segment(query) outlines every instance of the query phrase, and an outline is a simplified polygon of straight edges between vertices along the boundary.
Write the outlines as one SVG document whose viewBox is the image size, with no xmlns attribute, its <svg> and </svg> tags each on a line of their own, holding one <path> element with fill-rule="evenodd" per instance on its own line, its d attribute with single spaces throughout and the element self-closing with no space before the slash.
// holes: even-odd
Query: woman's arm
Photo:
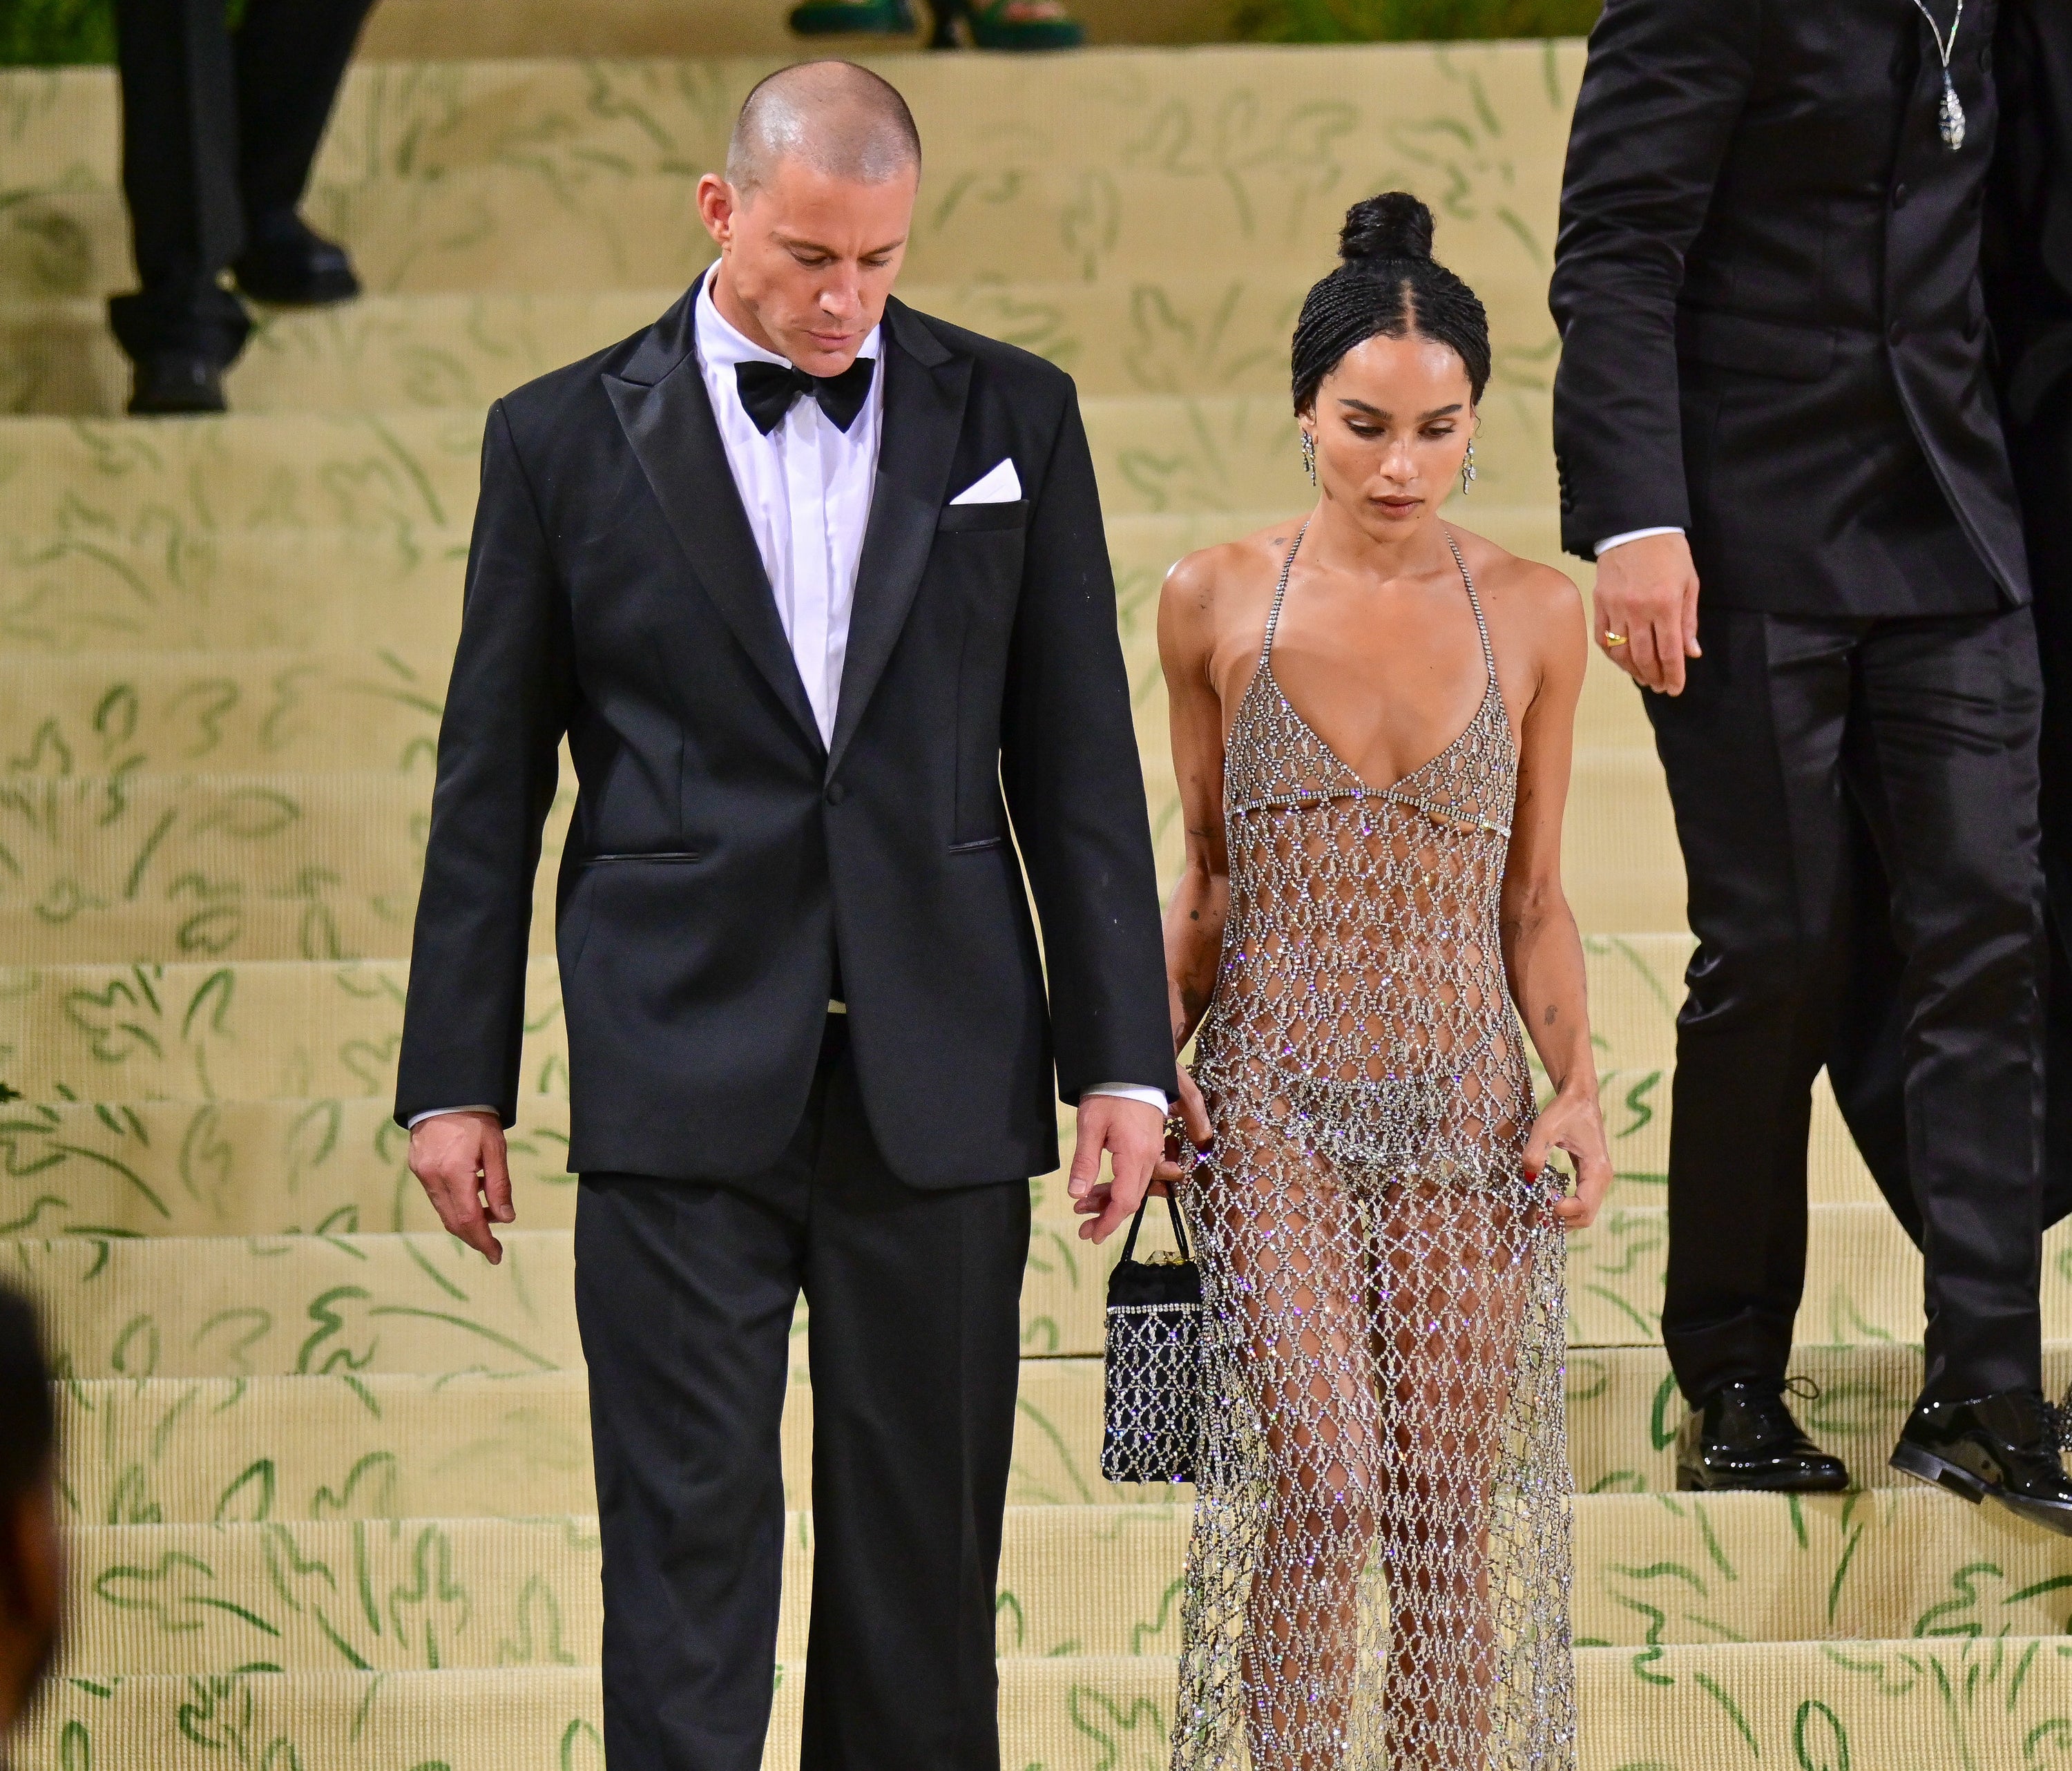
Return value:
<svg viewBox="0 0 2072 1771">
<path fill-rule="evenodd" d="M 1222 705 L 1212 680 L 1214 553 L 1190 555 L 1172 568 L 1162 590 L 1157 624 L 1161 659 L 1169 697 L 1171 745 L 1185 830 L 1185 868 L 1165 915 L 1164 940 L 1174 1051 L 1184 1047 L 1206 1012 L 1215 980 L 1230 898 L 1223 805 L 1224 764 Z"/>
<path fill-rule="evenodd" d="M 1611 1181 L 1610 1166 L 1597 1101 L 1597 1080 L 1589 1029 L 1583 956 L 1579 935 L 1560 879 L 1561 828 L 1572 761 L 1574 719 L 1588 655 L 1581 598 L 1572 584 L 1556 573 L 1534 570 L 1520 588 L 1534 606 L 1541 666 L 1537 688 L 1523 716 L 1518 793 L 1502 897 L 1500 927 L 1505 964 L 1513 998 L 1556 1094 L 1536 1122 L 1524 1159 L 1528 1176 L 1538 1176 L 1553 1148 L 1567 1149 L 1577 1164 L 1577 1192 L 1556 1202 L 1555 1211 L 1566 1227 L 1582 1228 L 1593 1220 Z"/>
</svg>

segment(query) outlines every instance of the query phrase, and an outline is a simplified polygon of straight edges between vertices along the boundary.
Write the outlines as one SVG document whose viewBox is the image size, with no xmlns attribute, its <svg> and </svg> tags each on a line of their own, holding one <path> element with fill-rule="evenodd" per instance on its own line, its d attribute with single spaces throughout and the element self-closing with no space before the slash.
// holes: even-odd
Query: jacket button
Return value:
<svg viewBox="0 0 2072 1771">
<path fill-rule="evenodd" d="M 837 781 L 828 784 L 825 791 L 825 798 L 828 804 L 839 806 L 846 796 L 846 790 L 844 785 Z"/>
<path fill-rule="evenodd" d="M 1897 347 L 1902 343 L 1906 331 L 1901 323 L 1895 321 L 1890 324 L 1888 331 L 1888 341 L 1892 347 Z"/>
<path fill-rule="evenodd" d="M 1910 194 L 1908 186 L 1902 181 L 1893 187 L 1891 198 L 1892 206 L 1896 210 L 1904 207 Z"/>
</svg>

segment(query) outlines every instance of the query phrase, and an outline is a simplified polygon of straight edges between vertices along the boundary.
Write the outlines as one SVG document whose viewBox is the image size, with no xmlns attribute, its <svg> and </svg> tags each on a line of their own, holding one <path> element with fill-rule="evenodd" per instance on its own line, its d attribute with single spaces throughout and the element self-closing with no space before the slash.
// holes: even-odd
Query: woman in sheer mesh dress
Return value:
<svg viewBox="0 0 2072 1771">
<path fill-rule="evenodd" d="M 1188 854 L 1166 932 L 1176 1042 L 1198 1039 L 1183 1107 L 1190 1148 L 1164 1172 L 1182 1194 L 1204 1267 L 1208 1430 L 1186 1576 L 1175 1771 L 1500 1771 L 1573 1764 L 1562 1231 L 1590 1222 L 1610 1181 L 1586 1017 L 1582 949 L 1559 878 L 1560 828 L 1587 645 L 1579 594 L 1568 579 L 1444 521 L 1440 504 L 1464 475 L 1491 355 L 1482 303 L 1431 256 L 1432 216 L 1415 198 L 1392 192 L 1355 206 L 1342 230 L 1340 265 L 1309 293 L 1293 341 L 1293 399 L 1320 495 L 1307 518 L 1183 559 L 1166 582 L 1159 622 Z M 1521 1018 L 1543 1062 L 1552 1099 L 1537 1114 Z M 1574 1160 L 1572 1193 L 1547 1159 L 1559 1147 Z"/>
</svg>

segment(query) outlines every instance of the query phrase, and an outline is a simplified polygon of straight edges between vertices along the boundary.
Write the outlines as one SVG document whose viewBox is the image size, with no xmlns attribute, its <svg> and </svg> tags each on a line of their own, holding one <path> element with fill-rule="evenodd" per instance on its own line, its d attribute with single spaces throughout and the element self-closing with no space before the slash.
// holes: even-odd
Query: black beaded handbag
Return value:
<svg viewBox="0 0 2072 1771">
<path fill-rule="evenodd" d="M 1200 1268 L 1192 1259 L 1178 1204 L 1167 1196 L 1178 1252 L 1138 1262 L 1133 1258 L 1145 1207 L 1139 1206 L 1120 1259 L 1108 1280 L 1105 1329 L 1105 1399 L 1100 1473 L 1111 1482 L 1186 1483 L 1195 1480 L 1201 1417 L 1200 1350 L 1202 1304 Z"/>
</svg>

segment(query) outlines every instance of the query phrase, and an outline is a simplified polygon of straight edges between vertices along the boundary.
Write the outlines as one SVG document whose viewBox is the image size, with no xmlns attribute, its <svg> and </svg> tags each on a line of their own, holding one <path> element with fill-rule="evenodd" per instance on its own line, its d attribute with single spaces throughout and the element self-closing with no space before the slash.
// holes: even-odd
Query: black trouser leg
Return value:
<svg viewBox="0 0 2072 1771">
<path fill-rule="evenodd" d="M 255 225 L 273 213 L 294 211 L 298 204 L 371 0 L 249 0 L 236 39 L 236 71 L 240 133 L 237 177 L 246 215 Z"/>
<path fill-rule="evenodd" d="M 240 302 L 216 286 L 218 275 L 236 255 L 244 238 L 237 175 L 238 124 L 232 51 L 222 0 L 116 0 L 116 18 L 123 119 L 123 177 L 141 291 L 110 300 L 110 319 L 119 343 L 134 359 L 159 351 L 193 352 L 227 364 L 241 347 L 249 327 Z"/>
<path fill-rule="evenodd" d="M 2063 386 L 2010 436 L 2010 446 L 2022 497 L 2034 595 L 2033 606 L 2044 685 L 2044 711 L 2040 757 L 2040 811 L 2053 955 L 2046 1028 L 2047 1105 L 2043 1218 L 2046 1228 L 2072 1214 L 2072 386 Z"/>
<path fill-rule="evenodd" d="M 1782 1377 L 1803 1285 L 1807 1231 L 1806 1160 L 1812 1083 L 1827 1047 L 1842 950 L 1847 868 L 1840 758 L 1848 713 L 1850 649 L 1860 623 L 1786 623 L 1753 612 L 1715 608 L 1704 616 L 1704 656 L 1692 661 L 1682 696 L 1646 696 L 1687 868 L 1690 924 L 1699 942 L 1687 975 L 1688 996 L 1679 1017 L 1668 1190 L 1669 1247 L 1663 1336 L 1681 1389 L 1696 1403 L 1726 1383 Z"/>
<path fill-rule="evenodd" d="M 830 1079 L 825 1140 L 816 1182 L 807 1284 L 814 1408 L 815 1570 L 802 1760 L 805 1771 L 992 1771 L 998 1765 L 996 1586 L 1020 1366 L 1019 1296 L 1029 1248 L 1030 1194 L 1022 1184 L 924 1193 L 905 1186 L 889 1170 L 870 1136 L 853 1066 L 843 1062 Z"/>
<path fill-rule="evenodd" d="M 767 1174 L 725 1185 L 601 1174 L 584 1176 L 577 1225 L 577 1304 L 588 1363 L 604 1555 L 606 1749 L 615 1771 L 755 1771 L 770 1716 L 783 1521 L 779 1433 L 793 1305 L 802 1285 L 811 1303 L 816 1555 L 802 1761 L 809 1771 L 989 1771 L 997 1762 L 993 1600 L 1018 1373 L 1018 1298 L 1028 1241 L 1028 1188 L 1020 1184 L 922 1193 L 890 1174 L 871 1138 L 840 1022 L 831 1024 L 808 1111 L 783 1161 Z"/>
<path fill-rule="evenodd" d="M 794 1307 L 804 1268 L 803 1198 L 812 1156 L 810 1128 L 787 1161 L 797 1183 L 787 1206 L 720 1185 L 595 1173 L 582 1177 L 575 1235 L 577 1308 L 587 1363 L 603 1555 L 603 1688 L 606 1752 L 615 1771 L 758 1771 L 771 1709 L 784 1522 L 779 1433 Z"/>
<path fill-rule="evenodd" d="M 1926 1274 L 1926 1400 L 1950 1400 L 2039 1384 L 2042 975 L 2045 958 L 2037 804 L 2037 744 L 2042 697 L 2033 621 L 2025 610 L 1986 616 L 1880 622 L 1868 631 L 1857 655 L 1845 775 L 1876 840 L 1892 890 L 1892 933 L 1905 966 L 1901 977 L 1907 1162 L 1920 1218 Z"/>
</svg>

